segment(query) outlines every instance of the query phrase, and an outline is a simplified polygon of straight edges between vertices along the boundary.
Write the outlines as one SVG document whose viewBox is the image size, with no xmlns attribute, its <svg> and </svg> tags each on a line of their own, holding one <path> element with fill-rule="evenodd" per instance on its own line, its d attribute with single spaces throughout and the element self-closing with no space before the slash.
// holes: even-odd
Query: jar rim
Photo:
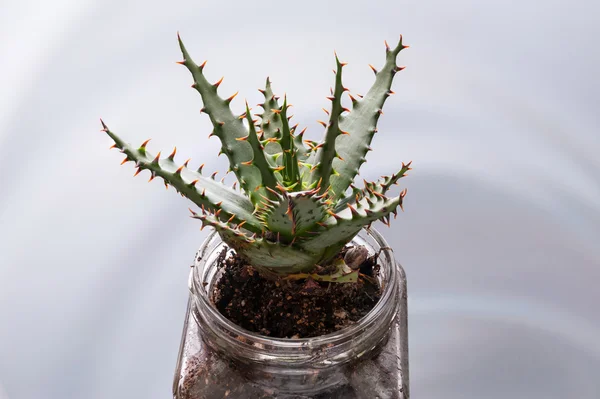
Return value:
<svg viewBox="0 0 600 399">
<path fill-rule="evenodd" d="M 222 315 L 211 300 L 210 284 L 202 284 L 199 268 L 195 266 L 189 276 L 189 287 L 193 297 L 202 304 L 202 311 L 208 313 L 210 319 L 215 322 L 228 332 L 224 338 L 238 345 L 243 343 L 233 336 L 247 338 L 256 348 L 256 344 L 288 350 L 300 349 L 311 346 L 335 345 L 346 341 L 350 338 L 369 331 L 369 327 L 379 321 L 389 307 L 390 303 L 400 288 L 399 280 L 404 278 L 403 271 L 396 262 L 391 249 L 381 234 L 374 229 L 361 229 L 354 240 L 362 234 L 373 239 L 378 246 L 380 263 L 380 267 L 386 266 L 381 280 L 382 288 L 382 295 L 376 304 L 368 313 L 355 323 L 334 332 L 319 336 L 303 338 L 286 338 L 270 337 L 247 330 L 234 323 Z M 201 251 L 197 257 L 197 261 L 202 260 L 210 254 L 211 244 L 221 240 L 217 232 L 213 231 L 209 235 L 201 247 Z M 207 263 L 204 267 L 211 267 Z"/>
</svg>

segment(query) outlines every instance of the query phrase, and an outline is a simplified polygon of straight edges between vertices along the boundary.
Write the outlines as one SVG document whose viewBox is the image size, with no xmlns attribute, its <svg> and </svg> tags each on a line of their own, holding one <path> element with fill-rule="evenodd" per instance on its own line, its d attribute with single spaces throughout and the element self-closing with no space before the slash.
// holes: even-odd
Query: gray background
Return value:
<svg viewBox="0 0 600 399">
<path fill-rule="evenodd" d="M 193 166 L 205 162 L 207 171 L 226 171 L 225 157 L 216 158 L 218 139 L 207 140 L 210 126 L 186 69 L 173 63 L 181 57 L 175 40 L 178 29 L 196 60 L 209 59 L 206 73 L 212 80 L 226 75 L 220 90 L 225 96 L 241 90 L 233 105 L 241 112 L 244 98 L 256 105 L 265 76 L 270 75 L 279 94 L 287 93 L 297 119 L 313 139 L 321 138 L 320 118 L 333 77 L 333 49 L 346 61 L 345 83 L 353 92 L 364 93 L 374 79 L 366 64 L 382 65 L 385 39 L 394 44 L 400 32 L 411 47 L 398 60 L 408 68 L 398 75 L 393 90 L 362 176 L 371 179 L 398 169 L 401 161 L 413 160 L 414 172 L 402 182 L 408 189 L 405 210 L 390 228 L 378 226 L 394 248 L 409 277 L 411 384 L 414 398 L 551 398 L 600 399 L 600 175 L 598 3 L 590 1 L 312 1 L 292 2 L 116 1 L 63 0 L 43 1 L 2 0 L 0 12 L 0 399 L 95 398 L 169 398 L 187 295 L 187 276 L 194 253 L 208 232 L 199 232 L 199 222 L 188 218 L 187 202 L 157 180 L 147 185 L 147 171 L 134 180 L 132 164 L 120 167 L 121 154 L 107 150 L 111 142 L 100 130 L 99 117 L 135 145 L 152 136 L 150 149 L 168 151 L 177 144 L 179 161 L 191 156 Z"/>
</svg>

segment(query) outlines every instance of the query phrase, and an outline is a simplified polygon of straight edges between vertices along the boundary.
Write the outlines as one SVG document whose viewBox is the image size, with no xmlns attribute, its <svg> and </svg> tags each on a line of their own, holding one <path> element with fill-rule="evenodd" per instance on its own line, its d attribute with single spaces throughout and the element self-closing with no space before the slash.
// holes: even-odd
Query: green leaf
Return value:
<svg viewBox="0 0 600 399">
<path fill-rule="evenodd" d="M 391 94 L 390 89 L 394 76 L 401 68 L 396 65 L 396 59 L 401 50 L 407 47 L 402 44 L 401 36 L 398 45 L 392 49 L 386 48 L 386 61 L 381 71 L 376 72 L 375 82 L 363 99 L 353 101 L 353 108 L 350 113 L 341 117 L 339 124 L 340 129 L 350 134 L 338 137 L 336 147 L 338 153 L 343 159 L 333 159 L 333 169 L 339 174 L 331 177 L 331 189 L 335 198 L 343 197 L 347 189 L 359 171 L 360 166 L 366 161 L 365 155 L 370 149 L 370 144 L 375 133 L 378 120 L 387 97 Z"/>
<path fill-rule="evenodd" d="M 344 64 L 340 62 L 336 54 L 336 63 L 337 67 L 335 85 L 332 97 L 327 97 L 332 101 L 332 105 L 329 122 L 326 128 L 325 136 L 321 146 L 317 151 L 314 163 L 316 167 L 312 176 L 311 187 L 319 187 L 321 194 L 329 189 L 330 178 L 334 170 L 332 166 L 333 161 L 338 155 L 336 151 L 336 139 L 345 132 L 340 129 L 340 116 L 344 110 L 341 103 L 341 99 L 342 95 L 345 90 L 342 83 L 342 69 Z"/>
<path fill-rule="evenodd" d="M 260 222 L 253 214 L 254 206 L 246 197 L 218 182 L 189 169 L 183 165 L 179 166 L 174 162 L 173 157 L 162 159 L 153 155 L 146 150 L 145 145 L 137 149 L 126 143 L 103 123 L 104 131 L 115 141 L 115 147 L 120 149 L 126 156 L 126 161 L 134 161 L 138 169 L 138 173 L 143 170 L 150 170 L 152 179 L 157 176 L 162 178 L 166 185 L 171 185 L 180 193 L 188 198 L 199 207 L 216 212 L 221 210 L 220 217 L 228 219 L 233 216 L 232 221 L 236 223 L 246 222 L 247 229 L 254 232 L 261 232 L 263 228 Z"/>
<path fill-rule="evenodd" d="M 200 93 L 204 106 L 203 111 L 209 115 L 214 129 L 212 134 L 221 139 L 222 147 L 221 151 L 228 157 L 231 168 L 241 185 L 254 204 L 258 203 L 262 195 L 267 194 L 262 186 L 261 172 L 256 166 L 246 164 L 253 159 L 253 152 L 249 143 L 238 140 L 248 136 L 248 132 L 239 116 L 234 115 L 229 106 L 230 101 L 235 95 L 227 99 L 222 98 L 216 93 L 221 81 L 212 84 L 208 82 L 203 73 L 204 65 L 197 65 L 192 59 L 180 38 L 178 37 L 180 46 L 184 59 L 183 63 L 192 74 L 194 81 L 193 87 Z"/>
</svg>

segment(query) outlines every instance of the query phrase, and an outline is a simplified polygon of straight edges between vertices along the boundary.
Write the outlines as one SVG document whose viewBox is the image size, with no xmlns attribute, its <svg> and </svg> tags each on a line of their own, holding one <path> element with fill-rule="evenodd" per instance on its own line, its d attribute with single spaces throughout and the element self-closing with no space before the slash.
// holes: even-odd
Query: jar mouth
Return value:
<svg viewBox="0 0 600 399">
<path fill-rule="evenodd" d="M 382 236 L 373 228 L 363 230 L 350 242 L 356 245 L 365 245 L 371 254 L 379 252 L 379 260 L 380 270 L 378 274 L 378 279 L 382 290 L 380 299 L 373 308 L 362 318 L 354 324 L 325 335 L 305 338 L 280 338 L 270 337 L 249 331 L 232 322 L 220 313 L 211 300 L 212 292 L 217 274 L 216 258 L 211 259 L 211 255 L 217 254 L 227 248 L 215 231 L 209 235 L 197 255 L 194 268 L 190 274 L 189 287 L 196 306 L 205 320 L 216 325 L 221 332 L 220 337 L 232 344 L 251 346 L 255 349 L 275 347 L 284 351 L 302 350 L 308 347 L 323 346 L 331 347 L 346 342 L 366 333 L 377 332 L 382 328 L 373 329 L 381 324 L 383 319 L 391 322 L 395 315 L 395 298 L 399 292 L 402 269 L 397 266 L 392 250 Z"/>
</svg>

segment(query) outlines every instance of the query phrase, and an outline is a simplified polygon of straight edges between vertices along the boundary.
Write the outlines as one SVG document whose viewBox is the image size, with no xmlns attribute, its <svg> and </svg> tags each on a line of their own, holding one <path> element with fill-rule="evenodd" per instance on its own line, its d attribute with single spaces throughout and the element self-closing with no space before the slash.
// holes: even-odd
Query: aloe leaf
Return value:
<svg viewBox="0 0 600 399">
<path fill-rule="evenodd" d="M 336 55 L 336 62 L 337 68 L 336 73 L 335 86 L 332 97 L 328 97 L 332 102 L 329 122 L 326 127 L 325 136 L 322 143 L 319 148 L 314 162 L 315 168 L 312 178 L 310 187 L 319 187 L 321 193 L 325 192 L 329 187 L 330 179 L 331 175 L 337 173 L 333 168 L 333 159 L 339 156 L 336 150 L 336 140 L 340 135 L 348 133 L 340 129 L 340 117 L 344 110 L 341 103 L 341 99 L 342 95 L 345 90 L 342 83 L 342 69 L 345 64 L 341 63 Z"/>
<path fill-rule="evenodd" d="M 213 84 L 209 83 L 203 74 L 204 64 L 198 65 L 194 62 L 185 47 L 180 37 L 178 36 L 179 43 L 184 59 L 181 63 L 189 70 L 193 77 L 194 81 L 193 87 L 200 93 L 204 106 L 202 110 L 208 114 L 214 129 L 212 135 L 216 136 L 221 140 L 222 146 L 221 152 L 227 155 L 232 170 L 243 188 L 254 204 L 258 203 L 262 195 L 266 194 L 262 184 L 261 173 L 251 162 L 254 154 L 249 143 L 238 140 L 247 136 L 248 132 L 239 116 L 234 115 L 229 105 L 234 96 L 224 99 L 218 95 L 217 90 L 221 80 Z"/>
<path fill-rule="evenodd" d="M 324 251 L 324 256 L 325 260 L 333 256 L 361 230 L 365 226 L 370 224 L 374 221 L 387 218 L 391 212 L 396 212 L 396 208 L 402 205 L 403 195 L 390 199 L 378 193 L 367 196 L 360 201 L 360 206 L 356 206 L 348 205 L 347 208 L 336 213 L 331 212 L 331 217 L 321 224 L 322 228 L 317 231 L 314 238 L 300 242 L 300 246 L 310 252 L 319 252 Z"/>
<path fill-rule="evenodd" d="M 282 106 L 279 111 L 281 122 L 281 138 L 279 142 L 283 152 L 283 182 L 285 187 L 293 189 L 296 186 L 301 191 L 299 168 L 297 156 L 297 151 L 295 147 L 289 124 L 287 113 L 287 109 L 292 105 L 287 105 L 287 99 L 285 98 Z"/>
<path fill-rule="evenodd" d="M 275 96 L 272 90 L 270 79 L 266 78 L 265 90 L 260 90 L 264 97 L 264 103 L 258 105 L 263 108 L 263 113 L 258 115 L 261 119 L 261 127 L 263 134 L 263 139 L 281 139 L 281 118 L 278 111 L 280 108 L 278 101 L 278 97 Z M 275 141 L 274 144 L 270 144 L 264 148 L 266 148 L 267 152 L 271 154 L 281 152 L 281 148 Z"/>
<path fill-rule="evenodd" d="M 396 66 L 396 59 L 401 50 L 408 47 L 402 44 L 402 35 L 396 48 L 391 49 L 386 46 L 386 61 L 382 69 L 376 72 L 375 82 L 365 96 L 361 99 L 354 99 L 352 111 L 346 115 L 340 117 L 339 126 L 341 130 L 350 133 L 337 138 L 336 147 L 338 153 L 343 159 L 333 159 L 333 169 L 338 173 L 331 177 L 331 189 L 335 198 L 341 198 L 359 171 L 360 166 L 366 161 L 365 155 L 370 149 L 370 144 L 374 135 L 377 130 L 376 126 L 386 99 L 391 93 L 391 87 L 395 74 L 404 68 Z"/>
<path fill-rule="evenodd" d="M 249 132 L 247 137 L 238 139 L 238 141 L 247 141 L 251 146 L 253 153 L 252 164 L 259 169 L 264 187 L 268 187 L 272 189 L 276 188 L 279 182 L 274 173 L 274 169 L 268 161 L 265 155 L 264 148 L 258 138 L 255 126 L 256 121 L 252 119 L 249 108 L 246 102 L 246 117 L 249 127 Z"/>
<path fill-rule="evenodd" d="M 346 208 L 347 204 L 356 204 L 361 199 L 368 195 L 370 191 L 376 191 L 381 194 L 385 195 L 393 185 L 397 184 L 400 179 L 406 176 L 406 172 L 412 170 L 411 166 L 412 161 L 407 164 L 402 163 L 402 168 L 397 172 L 389 176 L 382 176 L 377 182 L 370 182 L 364 181 L 365 188 L 359 189 L 351 185 L 352 189 L 352 193 L 338 201 L 334 210 L 335 212 Z"/>
<path fill-rule="evenodd" d="M 328 217 L 327 210 L 323 197 L 317 196 L 315 191 L 308 191 L 288 193 L 284 191 L 282 194 L 276 193 L 278 197 L 274 200 L 269 201 L 261 208 L 256 213 L 256 217 L 263 222 L 271 232 L 282 235 L 289 242 L 295 238 L 302 237 L 309 230 L 318 228 L 318 224 Z"/>
<path fill-rule="evenodd" d="M 158 176 L 162 178 L 166 185 L 171 185 L 180 193 L 191 200 L 199 207 L 216 212 L 221 211 L 220 216 L 228 219 L 233 217 L 232 221 L 236 223 L 246 222 L 247 229 L 254 232 L 262 232 L 262 226 L 260 222 L 253 214 L 254 206 L 248 198 L 212 179 L 205 177 L 200 173 L 189 169 L 185 165 L 177 165 L 174 161 L 174 155 L 160 160 L 160 153 L 156 156 L 147 151 L 146 147 L 147 141 L 137 149 L 125 142 L 113 132 L 102 121 L 103 129 L 115 143 L 114 147 L 119 149 L 127 156 L 122 163 L 134 161 L 138 169 L 136 175 L 143 170 L 149 170 L 151 174 L 151 180 Z"/>
<path fill-rule="evenodd" d="M 310 270 L 314 267 L 315 261 L 319 258 L 318 254 L 312 254 L 297 247 L 279 242 L 270 241 L 262 237 L 250 237 L 244 233 L 241 229 L 232 228 L 229 224 L 221 221 L 213 215 L 206 213 L 201 215 L 194 215 L 194 217 L 202 220 L 203 225 L 213 227 L 219 234 L 223 241 L 229 245 L 239 255 L 255 267 L 268 269 L 276 273 L 285 274 Z M 246 225 L 242 226 L 245 230 Z"/>
</svg>

